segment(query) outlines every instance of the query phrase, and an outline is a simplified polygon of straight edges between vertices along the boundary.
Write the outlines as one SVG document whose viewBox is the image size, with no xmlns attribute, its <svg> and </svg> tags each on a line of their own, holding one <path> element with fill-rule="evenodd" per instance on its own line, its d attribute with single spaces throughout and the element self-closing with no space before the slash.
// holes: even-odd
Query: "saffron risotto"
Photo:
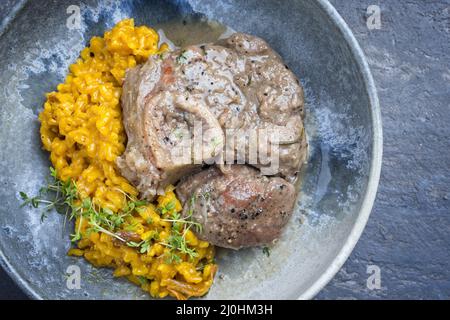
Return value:
<svg viewBox="0 0 450 320">
<path fill-rule="evenodd" d="M 116 158 L 124 152 L 126 143 L 120 100 L 122 85 L 126 70 L 146 61 L 150 55 L 158 54 L 168 49 L 166 44 L 159 45 L 159 38 L 156 31 L 145 26 L 136 27 L 132 18 L 120 22 L 101 37 L 93 37 L 76 62 L 70 66 L 70 71 L 64 82 L 57 86 L 57 91 L 48 93 L 44 108 L 39 116 L 41 137 L 44 148 L 50 152 L 50 158 L 60 181 L 73 180 L 80 201 L 89 197 L 95 206 L 119 215 L 130 199 L 137 200 L 138 192 L 119 172 L 115 163 Z M 192 231 L 184 226 L 183 238 L 190 249 L 195 251 L 195 255 L 179 253 L 173 259 L 173 251 L 167 243 L 175 225 L 167 217 L 168 212 L 177 213 L 183 209 L 174 192 L 174 187 L 169 185 L 164 195 L 158 197 L 155 203 L 143 205 L 124 218 L 121 230 L 138 238 L 132 241 L 146 241 L 147 246 L 144 250 L 116 240 L 110 233 L 90 230 L 89 221 L 81 216 L 76 217 L 75 229 L 79 231 L 76 247 L 69 251 L 69 255 L 83 257 L 96 267 L 114 267 L 114 276 L 127 278 L 155 297 L 163 298 L 169 295 L 179 299 L 205 295 L 212 284 L 217 267 L 214 263 L 214 247 L 207 242 L 199 240 Z"/>
</svg>

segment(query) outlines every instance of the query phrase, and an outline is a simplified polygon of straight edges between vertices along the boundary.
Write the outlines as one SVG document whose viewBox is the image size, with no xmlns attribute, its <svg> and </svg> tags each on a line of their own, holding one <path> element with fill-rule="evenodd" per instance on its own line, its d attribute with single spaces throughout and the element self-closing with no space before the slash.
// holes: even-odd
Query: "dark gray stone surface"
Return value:
<svg viewBox="0 0 450 320">
<path fill-rule="evenodd" d="M 378 196 L 368 224 L 351 257 L 330 284 L 318 295 L 319 299 L 353 298 L 366 299 L 388 298 L 423 299 L 450 299 L 450 86 L 450 1 L 402 0 L 398 1 L 350 0 L 331 0 L 347 22 L 366 53 L 378 88 L 382 113 L 384 136 L 384 158 Z M 372 4 L 381 6 L 382 26 L 380 30 L 368 30 L 365 21 L 367 7 Z M 366 288 L 367 265 L 379 265 L 381 272 L 381 290 L 370 290 Z"/>
<path fill-rule="evenodd" d="M 317 299 L 403 299 L 450 299 L 450 104 L 450 0 L 379 0 L 331 0 L 351 28 L 366 53 L 378 87 L 382 110 L 384 134 L 384 159 L 380 187 L 372 215 L 362 237 L 348 261 L 330 284 L 319 293 Z M 0 269 L 0 299 L 26 297 Z M 366 10 L 369 5 L 380 5 L 382 25 L 380 30 L 369 30 L 366 25 Z M 369 290 L 366 285 L 368 265 L 377 265 L 381 272 L 381 290 Z M 10 0 L 0 3 L 0 18 L 4 17 L 15 1 Z"/>
</svg>

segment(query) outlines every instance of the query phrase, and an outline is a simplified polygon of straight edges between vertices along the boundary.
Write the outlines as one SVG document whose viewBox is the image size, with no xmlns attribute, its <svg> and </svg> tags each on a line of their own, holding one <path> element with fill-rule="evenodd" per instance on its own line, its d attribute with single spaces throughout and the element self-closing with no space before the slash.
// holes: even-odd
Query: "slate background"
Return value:
<svg viewBox="0 0 450 320">
<path fill-rule="evenodd" d="M 382 112 L 384 136 L 384 155 L 380 186 L 372 215 L 362 236 L 351 256 L 337 275 L 318 295 L 316 299 L 450 299 L 450 0 L 330 0 L 349 25 L 366 54 L 378 88 Z M 0 299 L 26 299 L 26 297 L 0 268 Z M 368 5 L 380 5 L 382 26 L 380 30 L 369 30 L 366 23 Z M 371 265 L 379 266 L 381 273 L 381 288 L 373 291 L 367 288 L 367 268 Z M 0 6 L 0 24 L 11 8 L 18 0 L 2 0 Z"/>
</svg>

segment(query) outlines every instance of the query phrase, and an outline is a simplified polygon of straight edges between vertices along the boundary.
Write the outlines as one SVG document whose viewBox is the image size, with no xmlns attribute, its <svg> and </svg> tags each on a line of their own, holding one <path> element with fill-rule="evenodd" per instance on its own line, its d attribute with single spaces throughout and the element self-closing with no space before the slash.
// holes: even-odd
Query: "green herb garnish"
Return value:
<svg viewBox="0 0 450 320">
<path fill-rule="evenodd" d="M 137 278 L 141 285 L 145 285 L 149 283 L 148 282 L 149 280 L 145 277 L 141 276 L 137 276 Z"/>
<path fill-rule="evenodd" d="M 31 197 L 22 191 L 18 193 L 23 201 L 21 206 L 30 205 L 34 208 L 39 208 L 41 204 L 43 206 L 41 214 L 41 221 L 44 221 L 48 214 L 52 209 L 56 209 L 56 212 L 68 214 L 71 206 L 77 198 L 77 191 L 75 183 L 72 181 L 63 182 L 57 179 L 57 174 L 54 168 L 50 167 L 51 178 L 44 187 L 40 188 L 38 195 Z"/>
<path fill-rule="evenodd" d="M 190 260 L 198 256 L 198 253 L 193 249 L 189 247 L 186 241 L 186 235 L 190 228 L 195 227 L 199 233 L 200 231 L 201 233 L 202 227 L 200 223 L 190 220 L 192 216 L 193 212 L 193 207 L 195 203 L 195 194 L 189 199 L 189 208 L 185 217 L 183 217 L 179 212 L 173 211 L 169 219 L 162 219 L 163 221 L 172 222 L 172 230 L 167 242 L 161 242 L 159 243 L 171 249 L 169 257 L 170 261 L 177 261 L 181 260 L 177 253 L 186 254 Z"/>
<path fill-rule="evenodd" d="M 177 63 L 180 64 L 186 64 L 188 59 L 186 53 L 187 53 L 186 50 L 183 50 L 180 55 L 176 58 Z"/>
<path fill-rule="evenodd" d="M 52 209 L 63 214 L 70 220 L 79 218 L 78 228 L 71 236 L 71 241 L 76 242 L 82 238 L 81 228 L 85 220 L 89 226 L 86 230 L 86 235 L 96 232 L 104 233 L 122 242 L 130 247 L 136 248 L 142 254 L 149 252 L 154 240 L 159 240 L 159 234 L 156 232 L 146 239 L 140 242 L 128 241 L 121 236 L 119 230 L 131 231 L 137 226 L 128 223 L 127 218 L 132 217 L 134 213 L 144 209 L 148 202 L 143 200 L 137 200 L 119 189 L 126 197 L 126 205 L 116 213 L 109 208 L 101 208 L 89 197 L 80 199 L 75 182 L 69 179 L 65 182 L 58 180 L 55 168 L 50 168 L 52 181 L 39 190 L 38 196 L 30 197 L 24 192 L 18 192 L 23 202 L 21 206 L 29 205 L 34 208 L 40 208 L 43 204 L 42 222 Z M 194 249 L 189 247 L 186 241 L 186 235 L 189 229 L 194 227 L 201 233 L 201 224 L 191 220 L 196 197 L 192 196 L 189 202 L 189 209 L 185 217 L 175 211 L 176 203 L 174 199 L 158 209 L 162 217 L 167 217 L 161 220 L 173 223 L 171 233 L 166 242 L 158 242 L 171 249 L 166 259 L 179 264 L 182 260 L 180 254 L 187 255 L 191 260 L 199 255 Z M 151 218 L 147 220 L 148 224 L 154 223 Z"/>
</svg>

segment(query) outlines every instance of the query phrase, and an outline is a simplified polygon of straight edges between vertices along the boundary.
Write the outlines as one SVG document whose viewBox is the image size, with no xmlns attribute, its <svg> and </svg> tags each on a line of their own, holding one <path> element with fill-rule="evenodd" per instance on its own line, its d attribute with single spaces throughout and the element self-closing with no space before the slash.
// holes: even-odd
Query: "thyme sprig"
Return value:
<svg viewBox="0 0 450 320">
<path fill-rule="evenodd" d="M 180 55 L 176 58 L 177 63 L 180 64 L 186 64 L 188 59 L 187 55 L 187 51 L 185 50 L 183 50 Z"/>
<path fill-rule="evenodd" d="M 89 197 L 80 199 L 76 184 L 73 180 L 62 181 L 58 179 L 56 170 L 50 166 L 51 181 L 48 182 L 46 186 L 40 189 L 38 195 L 31 197 L 24 192 L 18 192 L 23 202 L 20 206 L 30 205 L 34 208 L 39 208 L 41 204 L 44 205 L 41 217 L 42 222 L 50 211 L 55 208 L 58 213 L 64 214 L 70 221 L 79 218 L 78 228 L 71 236 L 71 241 L 74 242 L 81 239 L 81 229 L 84 220 L 88 221 L 89 228 L 86 230 L 87 234 L 94 232 L 101 232 L 109 235 L 123 242 L 128 244 L 127 241 L 115 233 L 120 228 L 124 225 L 126 218 L 131 216 L 134 211 L 146 205 L 147 201 L 137 200 L 132 198 L 123 192 L 127 198 L 126 205 L 118 212 L 114 212 L 108 208 L 102 208 L 98 205 Z"/>
<path fill-rule="evenodd" d="M 133 247 L 138 248 L 140 253 L 145 253 L 149 252 L 153 243 L 152 241 L 154 240 L 158 240 L 159 238 L 159 234 L 157 233 L 155 233 L 146 239 L 139 242 L 128 242 L 127 245 Z"/>
<path fill-rule="evenodd" d="M 68 214 L 74 203 L 77 199 L 77 188 L 75 183 L 71 180 L 64 182 L 58 179 L 56 170 L 52 167 L 50 167 L 50 181 L 47 181 L 47 185 L 41 188 L 36 196 L 32 197 L 28 196 L 25 192 L 21 191 L 19 194 L 23 202 L 22 201 L 21 207 L 28 205 L 30 205 L 34 208 L 39 208 L 41 204 L 44 205 L 41 212 L 41 222 L 45 220 L 49 212 L 53 209 L 60 213 Z"/>
<path fill-rule="evenodd" d="M 172 227 L 171 234 L 166 242 L 161 242 L 159 243 L 171 249 L 168 258 L 170 262 L 174 261 L 176 262 L 181 260 L 181 257 L 177 254 L 179 253 L 187 255 L 191 260 L 198 256 L 198 253 L 194 249 L 189 247 L 186 238 L 187 232 L 193 227 L 197 228 L 197 231 L 201 232 L 202 228 L 201 224 L 192 220 L 193 210 L 195 202 L 195 194 L 189 199 L 189 207 L 187 211 L 187 215 L 185 216 L 174 210 L 175 206 L 175 203 L 168 203 L 160 212 L 170 213 L 170 218 L 162 219 L 163 221 L 172 222 Z"/>
<path fill-rule="evenodd" d="M 116 213 L 109 208 L 102 208 L 89 197 L 80 199 L 76 183 L 70 179 L 64 182 L 58 179 L 56 170 L 50 166 L 50 173 L 51 179 L 45 187 L 41 188 L 36 196 L 30 197 L 24 192 L 18 192 L 23 202 L 21 206 L 29 205 L 34 208 L 42 208 L 41 221 L 44 221 L 48 213 L 53 209 L 70 220 L 79 219 L 75 233 L 71 235 L 71 241 L 75 242 L 81 239 L 83 222 L 87 221 L 89 227 L 85 231 L 87 236 L 94 231 L 106 234 L 120 241 L 128 246 L 136 248 L 141 254 L 149 252 L 153 244 L 160 239 L 157 231 L 146 239 L 139 242 L 127 241 L 118 230 L 134 227 L 126 220 L 135 213 L 145 209 L 149 202 L 142 200 L 137 200 L 121 190 L 116 189 L 125 195 L 125 206 Z M 202 229 L 201 224 L 192 220 L 193 210 L 195 203 L 194 195 L 189 202 L 189 207 L 185 216 L 177 212 L 175 199 L 158 208 L 159 212 L 164 218 L 160 220 L 172 223 L 171 232 L 167 240 L 158 243 L 171 249 L 166 257 L 168 261 L 177 263 L 182 262 L 181 253 L 192 259 L 199 255 L 194 248 L 189 247 L 185 237 L 190 228 L 196 228 L 200 233 Z M 150 218 L 149 225 L 153 222 Z"/>
<path fill-rule="evenodd" d="M 263 254 L 267 256 L 268 257 L 270 257 L 271 251 L 269 247 L 265 246 L 262 248 L 262 250 Z"/>
</svg>

